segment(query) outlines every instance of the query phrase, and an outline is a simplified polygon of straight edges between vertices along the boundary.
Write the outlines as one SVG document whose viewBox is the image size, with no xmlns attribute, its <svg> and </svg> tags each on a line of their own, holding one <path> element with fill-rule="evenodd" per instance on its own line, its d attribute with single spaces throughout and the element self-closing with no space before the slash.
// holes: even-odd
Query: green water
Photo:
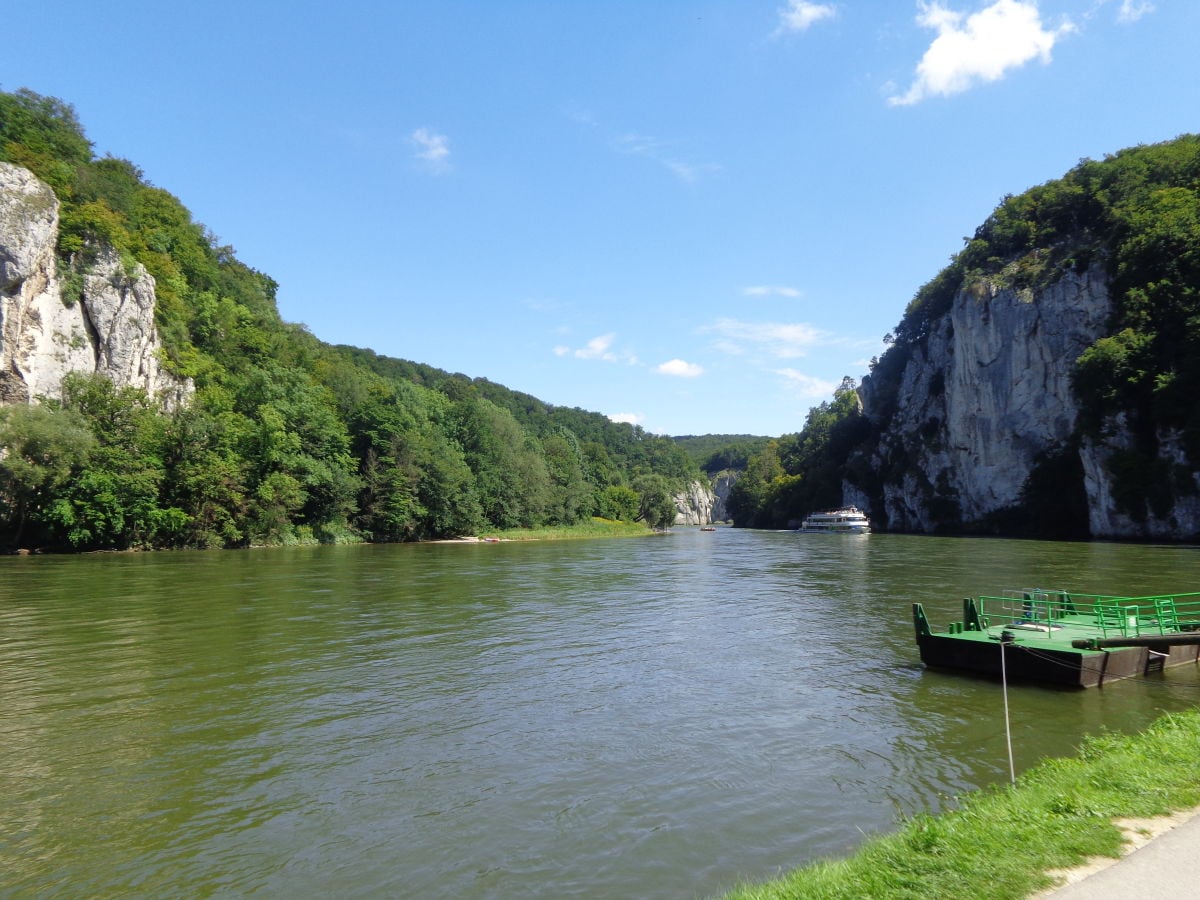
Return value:
<svg viewBox="0 0 1200 900">
<path fill-rule="evenodd" d="M 1200 560 L 1194 548 L 684 530 L 663 537 L 537 544 L 328 547 L 262 551 L 0 559 L 0 896 L 231 895 L 473 897 L 686 897 L 710 895 L 828 854 L 845 852 L 906 813 L 942 807 L 963 791 L 1008 778 L 1000 689 L 995 683 L 924 671 L 914 649 L 909 604 L 920 599 L 937 628 L 960 614 L 960 597 L 1032 585 L 1111 593 L 1196 590 Z M 1009 689 L 1018 770 L 1047 754 L 1069 754 L 1085 732 L 1138 729 L 1164 710 L 1193 706 L 1200 697 L 1199 673 L 1188 667 L 1087 692 Z"/>
</svg>

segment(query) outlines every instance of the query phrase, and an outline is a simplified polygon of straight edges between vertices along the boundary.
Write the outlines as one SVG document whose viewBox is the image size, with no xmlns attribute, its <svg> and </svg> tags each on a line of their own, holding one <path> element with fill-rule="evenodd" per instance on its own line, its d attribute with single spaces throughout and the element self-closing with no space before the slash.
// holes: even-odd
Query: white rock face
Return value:
<svg viewBox="0 0 1200 900">
<path fill-rule="evenodd" d="M 712 489 L 715 496 L 715 502 L 711 512 L 712 521 L 721 522 L 730 520 L 727 504 L 731 489 L 741 473 L 734 470 L 727 470 L 716 475 L 713 479 Z"/>
<path fill-rule="evenodd" d="M 1105 278 L 1098 266 L 1081 275 L 1069 274 L 1037 296 L 1036 300 L 1024 301 L 1012 290 L 998 291 L 977 301 L 963 292 L 957 296 L 951 315 L 952 341 L 945 391 L 947 448 L 952 473 L 957 475 L 963 517 L 968 521 L 1015 502 L 1039 452 L 1061 446 L 1073 433 L 1078 412 L 1071 391 L 1070 374 L 1079 355 L 1104 332 L 1111 307 Z"/>
<path fill-rule="evenodd" d="M 167 409 L 183 406 L 193 389 L 190 382 L 184 382 L 162 368 L 159 355 L 161 347 L 154 320 L 156 299 L 154 279 L 139 263 L 131 276 L 124 273 L 120 256 L 110 249 L 101 252 L 91 270 L 84 278 L 82 305 L 90 330 L 94 335 L 95 371 L 102 373 L 119 385 L 131 385 L 144 389 L 151 397 L 158 397 Z"/>
<path fill-rule="evenodd" d="M 685 491 L 673 496 L 677 511 L 675 525 L 707 525 L 713 522 L 712 510 L 717 501 L 712 489 L 698 481 L 690 482 Z"/>
<path fill-rule="evenodd" d="M 160 343 L 154 322 L 155 282 L 140 265 L 127 275 L 116 252 L 102 248 L 91 270 L 85 275 L 81 300 L 67 305 L 57 270 L 58 203 L 51 189 L 23 168 L 0 162 L 0 402 L 30 402 L 59 395 L 62 379 L 69 372 L 100 373 L 119 386 L 138 386 L 171 409 L 185 404 L 193 389 L 191 383 L 164 371 L 159 362 Z"/>
<path fill-rule="evenodd" d="M 1033 296 L 983 283 L 957 293 L 949 314 L 936 324 L 924 348 L 917 350 L 903 373 L 899 409 L 872 463 L 882 473 L 898 461 L 903 473 L 884 482 L 883 500 L 890 529 L 929 531 L 945 521 L 947 505 L 956 505 L 963 524 L 1015 505 L 1040 453 L 1065 449 L 1073 435 L 1078 412 L 1070 387 L 1070 374 L 1079 355 L 1104 332 L 1111 307 L 1104 269 L 1097 265 L 1083 274 L 1071 273 Z M 1106 509 L 1111 503 L 1108 479 L 1098 452 L 1086 478 L 1094 535 L 1111 535 Z M 868 416 L 872 413 L 873 387 L 868 381 L 860 391 Z M 861 491 L 849 486 L 857 503 L 865 499 Z"/>
<path fill-rule="evenodd" d="M 7 294 L 12 293 L 29 274 L 45 269 L 47 264 L 53 264 L 53 249 L 58 227 L 58 203 L 53 191 L 24 168 L 0 163 L 0 234 L 5 238 L 0 244 L 0 290 Z"/>
</svg>

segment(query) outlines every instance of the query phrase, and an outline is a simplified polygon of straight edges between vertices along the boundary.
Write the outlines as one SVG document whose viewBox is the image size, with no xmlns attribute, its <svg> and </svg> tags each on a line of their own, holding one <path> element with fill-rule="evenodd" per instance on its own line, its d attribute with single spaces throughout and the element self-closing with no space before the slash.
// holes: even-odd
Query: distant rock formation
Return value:
<svg viewBox="0 0 1200 900">
<path fill-rule="evenodd" d="M 63 377 L 69 372 L 100 373 L 119 386 L 139 386 L 169 409 L 184 405 L 193 390 L 191 382 L 166 371 L 160 363 L 161 344 L 155 324 L 155 280 L 137 263 L 127 272 L 119 256 L 112 248 L 100 247 L 77 288 L 78 299 L 69 298 L 57 270 L 59 204 L 52 190 L 24 168 L 0 162 L 0 403 L 30 403 L 41 397 L 59 397 Z"/>
<path fill-rule="evenodd" d="M 707 525 L 720 520 L 714 519 L 713 512 L 717 499 L 711 488 L 699 481 L 692 481 L 683 492 L 678 493 L 673 496 L 677 511 L 675 525 Z"/>
<path fill-rule="evenodd" d="M 732 518 L 728 512 L 727 503 L 731 488 L 741 473 L 737 470 L 730 469 L 720 472 L 712 478 L 712 489 L 716 499 L 711 513 L 713 522 L 721 522 L 728 521 Z"/>
</svg>

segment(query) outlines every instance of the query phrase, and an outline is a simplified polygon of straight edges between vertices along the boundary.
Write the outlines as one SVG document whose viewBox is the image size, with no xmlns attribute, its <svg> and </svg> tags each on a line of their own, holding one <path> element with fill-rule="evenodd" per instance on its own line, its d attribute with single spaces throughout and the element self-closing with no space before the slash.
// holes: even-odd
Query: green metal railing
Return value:
<svg viewBox="0 0 1200 900">
<path fill-rule="evenodd" d="M 1200 592 L 1140 597 L 1121 597 L 1076 593 L 1054 589 L 1035 588 L 1008 592 L 1003 596 L 964 600 L 964 618 L 962 623 L 951 623 L 960 630 L 986 630 L 997 627 L 1038 632 L 1047 640 L 1059 634 L 1077 637 L 1081 631 L 1092 631 L 1103 637 L 1114 635 L 1125 637 L 1172 634 L 1184 631 L 1200 631 Z"/>
</svg>

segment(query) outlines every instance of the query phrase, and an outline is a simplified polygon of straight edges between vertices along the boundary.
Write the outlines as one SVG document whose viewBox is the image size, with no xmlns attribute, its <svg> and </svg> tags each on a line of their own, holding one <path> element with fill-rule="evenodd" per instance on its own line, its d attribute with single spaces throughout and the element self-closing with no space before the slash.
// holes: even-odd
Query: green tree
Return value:
<svg viewBox="0 0 1200 900">
<path fill-rule="evenodd" d="M 459 446 L 439 429 L 426 434 L 414 436 L 413 441 L 419 475 L 417 495 L 425 512 L 417 537 L 442 537 L 476 533 L 486 523 L 485 513 L 476 491 L 475 480 Z"/>
<path fill-rule="evenodd" d="M 200 393 L 189 408 L 173 416 L 169 423 L 164 444 L 164 456 L 170 475 L 164 484 L 165 504 L 185 511 L 187 521 L 174 546 L 213 548 L 241 546 L 247 541 L 248 491 L 248 465 L 237 450 L 249 441 L 244 435 L 252 426 L 248 420 L 226 408 L 221 408 L 220 394 L 211 390 Z"/>
<path fill-rule="evenodd" d="M 550 525 L 570 525 L 590 514 L 592 505 L 591 489 L 584 475 L 582 454 L 575 436 L 564 428 L 560 433 L 550 435 L 541 442 L 549 481 L 546 520 Z"/>
<path fill-rule="evenodd" d="M 727 508 L 735 525 L 742 527 L 766 527 L 765 503 L 773 482 L 783 477 L 784 472 L 779 453 L 779 442 L 773 439 L 756 455 L 750 459 L 746 470 L 732 486 L 727 502 Z"/>
<path fill-rule="evenodd" d="M 75 549 L 147 547 L 177 544 L 188 517 L 183 510 L 162 503 L 162 487 L 167 474 L 164 458 L 169 421 L 139 388 L 117 388 L 104 376 L 73 373 L 63 378 L 61 407 L 84 418 L 98 443 L 69 485 L 62 488 L 50 513 L 60 534 Z"/>
<path fill-rule="evenodd" d="M 85 136 L 72 106 L 56 98 L 45 97 L 23 88 L 13 93 L 0 93 L 0 159 L 29 168 L 61 196 L 70 195 L 74 185 L 76 169 L 91 160 L 93 148 Z"/>
<path fill-rule="evenodd" d="M 88 460 L 96 445 L 96 441 L 84 418 L 76 412 L 41 406 L 14 405 L 0 408 L 0 516 L 9 545 L 19 546 L 25 535 L 27 525 L 35 525 L 37 540 L 48 539 L 53 523 L 50 513 L 59 493 L 72 477 Z"/>
<path fill-rule="evenodd" d="M 647 474 L 637 477 L 634 487 L 639 497 L 638 515 L 634 521 L 643 521 L 648 527 L 658 530 L 669 528 L 675 522 L 677 511 L 668 482 L 661 475 Z"/>
<path fill-rule="evenodd" d="M 466 462 L 475 476 L 476 492 L 486 520 L 496 528 L 528 527 L 542 522 L 548 498 L 550 479 L 545 463 L 536 446 L 522 429 L 509 411 L 479 397 L 468 397 L 456 404 L 456 436 L 463 449 Z"/>
<path fill-rule="evenodd" d="M 321 533 L 346 526 L 360 488 L 349 448 L 349 433 L 334 409 L 334 399 L 326 389 L 314 383 L 305 371 L 270 362 L 247 369 L 245 373 L 230 381 L 234 388 L 235 409 L 254 423 L 240 452 L 251 462 L 250 520 L 267 529 L 260 537 L 272 540 L 289 537 L 293 524 Z"/>
<path fill-rule="evenodd" d="M 639 514 L 640 498 L 638 493 L 631 488 L 618 485 L 611 485 L 600 491 L 597 503 L 597 515 L 603 518 L 621 521 L 637 521 Z"/>
</svg>

